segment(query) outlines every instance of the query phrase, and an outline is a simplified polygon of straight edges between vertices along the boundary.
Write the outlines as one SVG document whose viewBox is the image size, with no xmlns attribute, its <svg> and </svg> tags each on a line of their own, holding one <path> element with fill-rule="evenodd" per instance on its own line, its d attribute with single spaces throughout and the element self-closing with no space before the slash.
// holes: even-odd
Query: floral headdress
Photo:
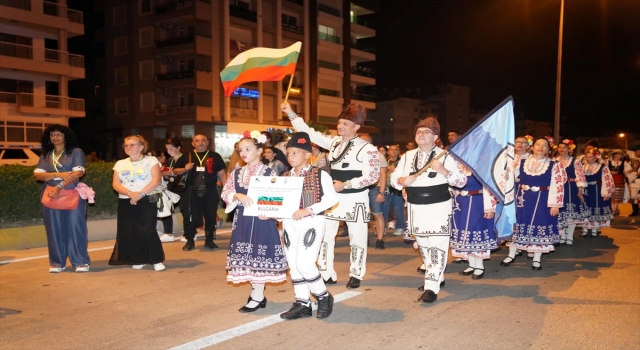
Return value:
<svg viewBox="0 0 640 350">
<path fill-rule="evenodd" d="M 549 136 L 545 136 L 544 138 L 548 141 L 550 149 L 551 149 L 555 148 L 554 144 L 554 140 L 553 137 Z"/>
<path fill-rule="evenodd" d="M 267 137 L 259 131 L 258 130 L 254 130 L 250 132 L 248 130 L 243 133 L 243 137 L 246 138 L 251 138 L 256 139 L 258 143 L 264 143 L 267 141 Z"/>
<path fill-rule="evenodd" d="M 525 135 L 524 137 L 526 140 L 530 148 L 533 144 L 534 140 L 533 136 L 529 135 Z"/>
<path fill-rule="evenodd" d="M 576 146 L 573 140 L 567 139 L 565 139 L 561 141 L 563 144 L 567 145 L 570 150 L 574 150 L 576 147 Z"/>
<path fill-rule="evenodd" d="M 596 159 L 601 159 L 601 155 L 600 151 L 596 148 L 593 148 L 589 150 L 588 149 L 587 153 L 591 153 Z"/>
</svg>

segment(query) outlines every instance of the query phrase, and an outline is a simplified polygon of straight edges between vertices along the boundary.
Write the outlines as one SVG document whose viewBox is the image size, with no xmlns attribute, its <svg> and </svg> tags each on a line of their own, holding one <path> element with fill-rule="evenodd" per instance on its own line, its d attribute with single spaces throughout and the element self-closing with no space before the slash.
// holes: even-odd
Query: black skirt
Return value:
<svg viewBox="0 0 640 350">
<path fill-rule="evenodd" d="M 147 196 L 134 205 L 130 205 L 130 199 L 119 199 L 118 205 L 117 222 L 117 234 L 116 241 L 113 252 L 109 261 L 109 265 L 131 265 L 154 264 L 159 263 L 164 261 L 164 253 L 161 242 L 156 231 L 157 203 L 150 203 Z"/>
</svg>

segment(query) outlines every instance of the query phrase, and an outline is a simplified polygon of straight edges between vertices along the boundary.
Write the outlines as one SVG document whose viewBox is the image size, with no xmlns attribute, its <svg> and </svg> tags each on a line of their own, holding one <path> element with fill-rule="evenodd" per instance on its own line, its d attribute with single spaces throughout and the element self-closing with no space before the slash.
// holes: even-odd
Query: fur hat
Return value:
<svg viewBox="0 0 640 350">
<path fill-rule="evenodd" d="M 440 134 L 440 125 L 437 119 L 433 117 L 428 117 L 418 122 L 414 129 L 414 134 L 416 133 L 419 128 L 427 128 L 431 130 L 434 134 L 434 135 L 439 136 Z"/>
<path fill-rule="evenodd" d="M 293 134 L 292 134 L 287 144 L 287 148 L 292 147 L 301 149 L 310 152 L 312 151 L 312 145 L 309 136 L 306 132 L 298 132 Z"/>
<path fill-rule="evenodd" d="M 350 121 L 358 125 L 363 126 L 367 118 L 366 113 L 366 109 L 362 105 L 355 103 L 351 103 L 345 107 L 341 113 L 338 117 L 338 119 L 345 119 Z"/>
</svg>

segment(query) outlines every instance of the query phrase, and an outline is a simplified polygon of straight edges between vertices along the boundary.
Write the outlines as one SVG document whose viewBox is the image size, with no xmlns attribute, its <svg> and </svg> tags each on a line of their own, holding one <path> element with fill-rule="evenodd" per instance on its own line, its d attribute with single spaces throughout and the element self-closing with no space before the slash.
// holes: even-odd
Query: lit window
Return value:
<svg viewBox="0 0 640 350">
<path fill-rule="evenodd" d="M 193 138 L 195 135 L 194 125 L 182 125 L 181 128 L 181 136 L 184 138 Z"/>
</svg>

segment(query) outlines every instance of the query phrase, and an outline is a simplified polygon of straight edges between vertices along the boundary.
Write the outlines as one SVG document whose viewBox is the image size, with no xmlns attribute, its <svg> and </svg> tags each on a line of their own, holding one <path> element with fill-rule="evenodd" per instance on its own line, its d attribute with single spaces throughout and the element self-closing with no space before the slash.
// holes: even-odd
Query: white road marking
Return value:
<svg viewBox="0 0 640 350">
<path fill-rule="evenodd" d="M 47 255 L 39 255 L 35 256 L 23 258 L 7 260 L 0 261 L 0 265 L 33 260 L 46 258 L 50 257 Z M 113 246 L 108 246 L 104 247 L 101 247 L 88 249 L 88 252 L 99 251 L 104 250 L 113 249 Z M 230 233 L 232 229 L 225 229 L 221 230 L 217 230 L 215 234 L 221 234 Z M 173 241 L 177 241 L 181 239 L 181 237 L 175 237 Z M 200 234 L 199 236 L 204 236 L 204 234 Z"/>
<path fill-rule="evenodd" d="M 188 343 L 171 348 L 168 350 L 198 350 L 226 341 L 257 330 L 276 324 L 285 320 L 280 318 L 279 313 L 274 315 L 258 320 L 224 331 L 207 336 Z M 334 297 L 334 303 L 336 303 L 352 298 L 363 293 L 360 292 L 348 291 L 339 294 Z M 316 308 L 314 304 L 314 309 Z"/>
</svg>

